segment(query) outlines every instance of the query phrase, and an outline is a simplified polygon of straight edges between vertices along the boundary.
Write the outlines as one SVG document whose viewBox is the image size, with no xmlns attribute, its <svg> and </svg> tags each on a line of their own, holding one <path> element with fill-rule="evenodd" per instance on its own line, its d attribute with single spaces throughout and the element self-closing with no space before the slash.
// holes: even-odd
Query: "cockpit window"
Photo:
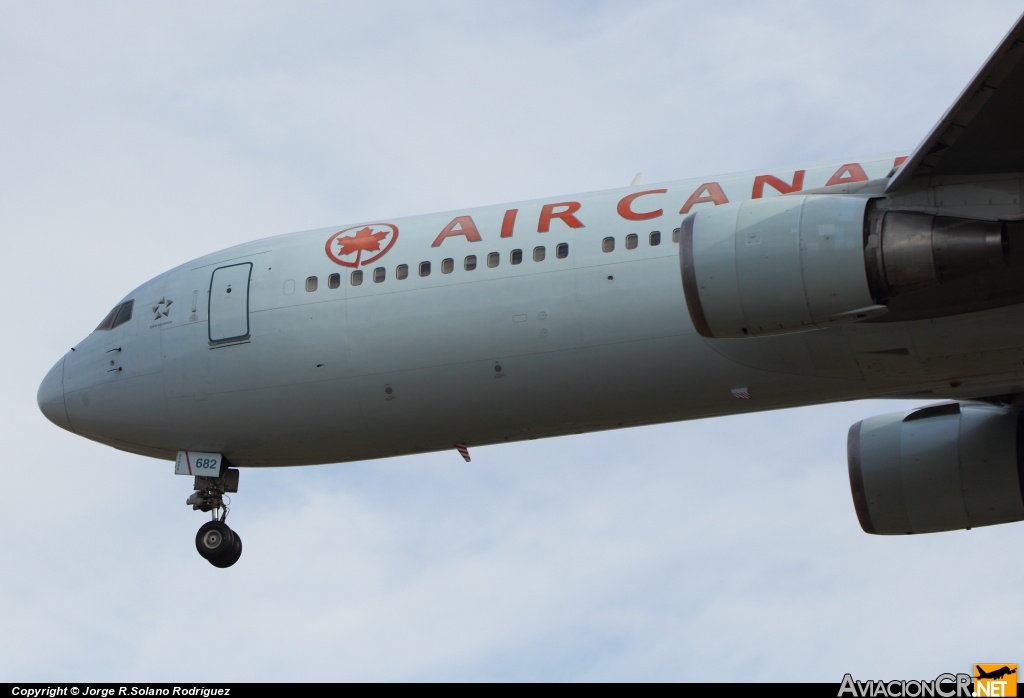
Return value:
<svg viewBox="0 0 1024 698">
<path fill-rule="evenodd" d="M 95 329 L 97 331 L 108 330 L 112 328 L 114 319 L 115 318 L 120 307 L 120 305 L 114 307 Z"/>
<path fill-rule="evenodd" d="M 133 310 L 134 300 L 130 300 L 114 307 L 97 327 L 96 331 L 110 330 L 123 324 L 131 319 Z"/>
<path fill-rule="evenodd" d="M 130 300 L 122 304 L 113 323 L 113 329 L 129 321 L 132 316 L 134 301 Z"/>
</svg>

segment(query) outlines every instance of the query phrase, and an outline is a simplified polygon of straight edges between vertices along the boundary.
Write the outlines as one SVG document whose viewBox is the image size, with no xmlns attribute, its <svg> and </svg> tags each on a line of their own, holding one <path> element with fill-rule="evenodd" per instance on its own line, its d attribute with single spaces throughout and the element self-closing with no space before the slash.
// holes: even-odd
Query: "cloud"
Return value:
<svg viewBox="0 0 1024 698">
<path fill-rule="evenodd" d="M 912 148 L 939 117 L 1017 17 L 1014 2 L 901 6 L 878 2 L 832 4 L 538 3 L 302 3 L 46 4 L 11 6 L 1 31 L 0 218 L 9 269 L 0 282 L 9 306 L 2 376 L 6 496 L 0 519 L 8 573 L 0 584 L 0 676 L 6 680 L 701 680 L 714 679 L 838 681 L 846 670 L 861 678 L 927 678 L 1012 652 L 1020 625 L 1013 560 L 994 573 L 980 563 L 1015 547 L 1016 526 L 886 540 L 861 534 L 850 504 L 845 465 L 845 429 L 861 418 L 906 407 L 879 401 L 837 404 L 474 449 L 469 466 L 453 452 L 345 465 L 245 471 L 230 519 L 246 544 L 238 566 L 217 571 L 194 554 L 192 537 L 202 518 L 183 506 L 191 485 L 167 464 L 114 451 L 52 428 L 34 406 L 35 389 L 48 368 L 134 286 L 174 265 L 238 242 L 292 230 L 625 185 L 641 169 L 649 182 Z"/>
</svg>

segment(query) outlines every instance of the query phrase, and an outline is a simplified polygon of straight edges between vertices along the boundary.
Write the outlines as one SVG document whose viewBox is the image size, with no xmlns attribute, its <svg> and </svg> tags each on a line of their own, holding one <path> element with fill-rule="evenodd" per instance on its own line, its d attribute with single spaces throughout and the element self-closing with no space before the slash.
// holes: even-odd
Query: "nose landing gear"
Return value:
<svg viewBox="0 0 1024 698">
<path fill-rule="evenodd" d="M 200 555 L 214 566 L 220 568 L 230 567 L 238 561 L 242 552 L 242 542 L 240 536 L 224 523 L 230 509 L 225 502 L 224 494 L 237 492 L 239 475 L 239 470 L 232 468 L 226 468 L 221 477 L 210 477 L 196 476 L 195 481 L 195 491 L 185 502 L 196 510 L 213 513 L 213 519 L 202 526 L 196 534 L 195 544 Z"/>
</svg>

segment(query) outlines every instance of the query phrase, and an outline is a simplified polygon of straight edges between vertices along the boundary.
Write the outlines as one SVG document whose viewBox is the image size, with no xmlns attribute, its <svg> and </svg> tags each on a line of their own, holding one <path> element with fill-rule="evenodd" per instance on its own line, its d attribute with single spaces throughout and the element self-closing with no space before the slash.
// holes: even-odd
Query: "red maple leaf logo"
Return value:
<svg viewBox="0 0 1024 698">
<path fill-rule="evenodd" d="M 336 238 L 335 242 L 339 243 L 340 247 L 337 254 L 341 256 L 363 251 L 372 252 L 380 250 L 380 246 L 379 241 L 387 237 L 388 232 L 374 232 L 370 227 L 364 227 L 351 236 Z"/>
<path fill-rule="evenodd" d="M 397 227 L 391 224 L 382 223 L 344 230 L 334 234 L 328 239 L 325 250 L 330 258 L 337 263 L 345 266 L 358 267 L 360 263 L 367 264 L 385 254 L 395 242 L 398 232 Z M 341 259 L 356 254 L 355 261 Z M 368 254 L 368 259 L 363 260 L 364 253 Z"/>
</svg>

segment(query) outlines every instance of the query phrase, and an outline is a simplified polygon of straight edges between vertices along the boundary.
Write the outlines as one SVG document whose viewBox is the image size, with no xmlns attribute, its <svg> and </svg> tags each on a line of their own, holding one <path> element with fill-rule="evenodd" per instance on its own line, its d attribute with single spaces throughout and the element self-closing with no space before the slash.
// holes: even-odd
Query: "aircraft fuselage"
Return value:
<svg viewBox="0 0 1024 698">
<path fill-rule="evenodd" d="M 669 183 L 282 235 L 210 254 L 146 282 L 123 299 L 135 301 L 130 322 L 93 332 L 62 359 L 39 393 L 49 418 L 76 433 L 127 451 L 171 460 L 179 450 L 221 453 L 240 466 L 298 465 L 366 459 L 638 425 L 867 397 L 996 393 L 1020 377 L 1023 314 L 1019 306 L 915 322 L 856 324 L 758 339 L 710 340 L 698 335 L 690 319 L 681 281 L 678 230 L 682 216 L 699 207 L 883 178 L 899 159 L 888 157 L 851 163 L 839 162 L 796 170 Z"/>
</svg>

